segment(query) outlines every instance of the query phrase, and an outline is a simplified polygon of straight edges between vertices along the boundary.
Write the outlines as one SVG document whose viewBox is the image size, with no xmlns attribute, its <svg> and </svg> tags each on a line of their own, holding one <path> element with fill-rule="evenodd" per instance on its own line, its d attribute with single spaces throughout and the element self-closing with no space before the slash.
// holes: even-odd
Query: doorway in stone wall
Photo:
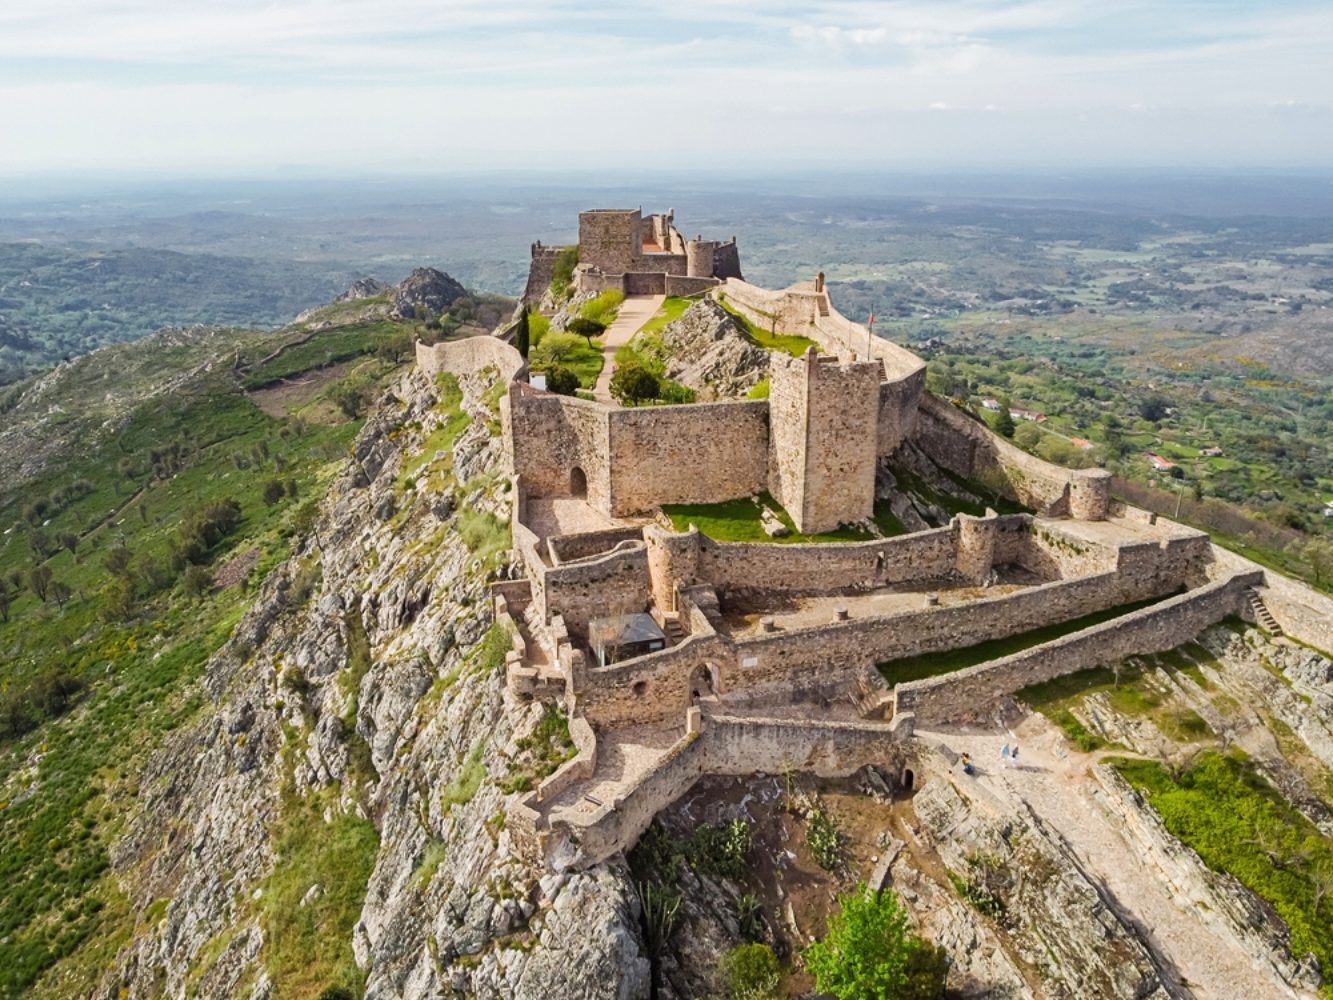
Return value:
<svg viewBox="0 0 1333 1000">
<path fill-rule="evenodd" d="M 588 488 L 586 475 L 581 467 L 572 467 L 570 474 L 570 492 L 572 496 L 586 499 Z"/>
</svg>

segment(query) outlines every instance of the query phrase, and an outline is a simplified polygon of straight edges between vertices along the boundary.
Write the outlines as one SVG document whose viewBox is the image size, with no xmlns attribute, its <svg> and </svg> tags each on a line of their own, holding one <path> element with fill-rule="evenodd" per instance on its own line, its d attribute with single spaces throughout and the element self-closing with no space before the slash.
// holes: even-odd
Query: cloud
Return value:
<svg viewBox="0 0 1333 1000">
<path fill-rule="evenodd" d="M 1228 5 L 1209 10 L 1137 0 L 1112 5 L 1088 0 L 684 0 L 669 4 L 518 0 L 225 0 L 44 0 L 40 3 L 0 5 L 0 131 L 24 141 L 0 144 L 0 171 L 136 162 L 194 169 L 336 159 L 351 165 L 467 159 L 486 164 L 522 152 L 529 162 L 661 163 L 664 135 L 676 160 L 712 156 L 718 147 L 758 161 L 804 156 L 992 158 L 982 140 L 1038 157 L 1122 155 L 1113 129 L 1068 140 L 1077 123 L 1134 120 L 1143 131 L 1135 156 L 1152 157 L 1155 140 L 1174 160 L 1189 154 L 1179 143 L 1188 134 L 1199 163 L 1254 154 L 1261 145 L 1238 131 L 1242 120 L 1269 136 L 1261 153 L 1305 162 L 1325 156 L 1332 140 L 1312 133 L 1328 113 L 1327 66 L 1333 62 L 1333 8 L 1293 0 L 1256 11 Z M 615 134 L 612 143 L 589 143 L 587 135 Z M 1215 129 L 1179 128 L 1190 117 Z"/>
</svg>

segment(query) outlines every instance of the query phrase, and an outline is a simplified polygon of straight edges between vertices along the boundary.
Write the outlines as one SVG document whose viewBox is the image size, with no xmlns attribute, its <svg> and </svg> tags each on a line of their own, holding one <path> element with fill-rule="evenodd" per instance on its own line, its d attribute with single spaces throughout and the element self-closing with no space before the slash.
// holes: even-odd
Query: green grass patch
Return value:
<svg viewBox="0 0 1333 1000">
<path fill-rule="evenodd" d="M 699 299 L 682 297 L 666 297 L 659 309 L 644 325 L 639 332 L 639 336 L 655 334 L 670 323 L 680 318 L 689 307 Z"/>
<path fill-rule="evenodd" d="M 380 844 L 374 823 L 351 814 L 337 814 L 327 823 L 322 816 L 328 795 L 304 800 L 288 797 L 274 842 L 277 861 L 264 886 L 261 904 L 265 934 L 263 957 L 278 996 L 316 996 L 326 987 L 339 985 L 360 996 L 363 978 L 352 953 L 352 935 L 363 905 L 367 885 Z"/>
<path fill-rule="evenodd" d="M 1165 598 L 1155 598 L 1106 609 L 1064 622 L 952 650 L 916 655 L 878 664 L 879 670 L 892 685 L 951 673 L 1017 653 L 1076 632 L 1114 619 L 1157 603 Z M 1023 690 L 1019 695 L 1035 705 L 1027 693 L 1047 685 L 1038 685 Z M 1056 686 L 1068 680 L 1067 676 L 1048 683 Z"/>
<path fill-rule="evenodd" d="M 486 770 L 483 760 L 484 745 L 479 742 L 470 752 L 451 781 L 441 792 L 441 801 L 443 809 L 447 811 L 453 806 L 466 804 L 474 797 L 486 775 Z"/>
<path fill-rule="evenodd" d="M 1274 907 L 1290 929 L 1292 953 L 1298 956 L 1312 952 L 1325 970 L 1333 967 L 1333 897 L 1320 900 L 1314 885 L 1333 872 L 1333 843 L 1288 803 L 1245 759 L 1209 751 L 1200 755 L 1194 765 L 1174 777 L 1157 761 L 1114 760 L 1115 769 L 1146 798 L 1172 835 L 1197 852 L 1210 868 L 1230 874 Z M 1321 991 L 1327 997 L 1333 993 L 1327 984 Z"/>
<path fill-rule="evenodd" d="M 578 314 L 583 318 L 596 322 L 604 326 L 610 326 L 615 320 L 624 301 L 624 293 L 618 290 L 609 290 L 601 293 L 581 306 Z"/>
<path fill-rule="evenodd" d="M 747 393 L 746 398 L 752 400 L 761 400 L 770 398 L 771 388 L 771 378 L 765 377 L 755 384 Z"/>
<path fill-rule="evenodd" d="M 664 504 L 662 510 L 671 520 L 674 530 L 685 532 L 692 523 L 708 537 L 720 542 L 769 542 L 781 544 L 807 543 L 855 542 L 873 540 L 874 535 L 858 527 L 846 526 L 831 532 L 810 535 L 798 533 L 790 516 L 772 496 L 766 492 L 760 495 L 761 503 L 770 508 L 788 529 L 788 535 L 772 539 L 763 531 L 760 505 L 750 498 L 707 504 Z M 876 502 L 875 520 L 883 535 L 890 536 L 905 533 L 905 529 L 889 509 L 887 502 Z"/>
<path fill-rule="evenodd" d="M 466 509 L 460 512 L 458 518 L 458 531 L 461 539 L 470 552 L 476 557 L 484 561 L 491 561 L 503 555 L 511 546 L 511 530 L 509 524 L 489 512 Z"/>
<path fill-rule="evenodd" d="M 810 347 L 821 353 L 822 349 L 814 340 L 800 335 L 778 332 L 756 325 L 745 315 L 727 303 L 724 298 L 719 300 L 723 308 L 739 322 L 746 333 L 755 343 L 769 351 L 787 354 L 794 357 L 802 357 Z"/>
</svg>

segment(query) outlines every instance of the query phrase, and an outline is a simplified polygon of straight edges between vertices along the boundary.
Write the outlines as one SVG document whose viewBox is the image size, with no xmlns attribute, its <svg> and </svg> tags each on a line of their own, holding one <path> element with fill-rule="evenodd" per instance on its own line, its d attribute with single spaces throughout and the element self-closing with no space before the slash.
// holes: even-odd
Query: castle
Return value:
<svg viewBox="0 0 1333 1000">
<path fill-rule="evenodd" d="M 701 293 L 730 278 L 742 278 L 735 236 L 726 242 L 683 237 L 674 225 L 674 211 L 643 217 L 640 209 L 596 209 L 579 213 L 578 290 L 599 292 L 614 289 L 629 295 L 657 295 L 686 296 Z M 572 248 L 561 246 L 545 246 L 538 242 L 531 245 L 531 266 L 523 300 L 537 302 L 551 283 L 558 257 Z"/>
<path fill-rule="evenodd" d="M 512 481 L 511 538 L 524 578 L 495 584 L 496 614 L 512 638 L 505 679 L 507 698 L 563 705 L 578 753 L 510 808 L 509 828 L 523 847 L 556 868 L 593 864 L 631 845 L 656 814 L 706 773 L 743 774 L 794 769 L 841 776 L 871 763 L 911 785 L 915 728 L 980 716 L 1023 687 L 1127 656 L 1169 650 L 1231 614 L 1254 620 L 1257 607 L 1309 641 L 1330 645 L 1330 616 L 1308 591 L 1212 545 L 1206 534 L 1113 501 L 1106 470 L 1065 470 L 1017 449 L 960 408 L 925 391 L 925 363 L 837 313 L 821 279 L 773 292 L 714 272 L 704 290 L 753 322 L 807 337 L 820 347 L 799 357 L 772 354 L 770 398 L 632 409 L 544 392 L 528 385 L 525 360 L 500 336 L 416 348 L 425 373 L 495 371 L 509 385 L 501 406 L 505 453 Z M 661 512 L 662 505 L 714 503 L 769 493 L 805 535 L 870 522 L 889 460 L 907 449 L 928 456 L 941 475 L 962 484 L 985 483 L 1028 511 L 956 515 L 944 526 L 885 538 L 788 544 L 716 541 L 692 526 L 679 532 Z M 640 238 L 649 233 L 690 257 L 667 216 L 592 212 L 580 216 L 580 288 L 618 287 L 671 289 L 671 271 L 648 271 Z M 1114 618 L 953 673 L 913 680 L 895 679 L 896 662 L 1110 612 Z M 541 282 L 545 258 L 534 251 L 532 284 Z"/>
</svg>

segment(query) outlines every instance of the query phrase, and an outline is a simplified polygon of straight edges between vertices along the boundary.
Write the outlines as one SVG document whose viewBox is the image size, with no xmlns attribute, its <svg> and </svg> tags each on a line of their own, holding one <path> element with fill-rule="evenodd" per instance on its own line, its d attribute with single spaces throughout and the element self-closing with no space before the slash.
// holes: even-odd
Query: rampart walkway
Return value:
<svg viewBox="0 0 1333 1000">
<path fill-rule="evenodd" d="M 626 297 L 615 320 L 602 336 L 604 365 L 593 392 L 595 399 L 600 402 L 615 405 L 610 390 L 610 383 L 614 370 L 614 359 L 617 349 L 630 341 L 663 304 L 665 295 Z"/>
</svg>

